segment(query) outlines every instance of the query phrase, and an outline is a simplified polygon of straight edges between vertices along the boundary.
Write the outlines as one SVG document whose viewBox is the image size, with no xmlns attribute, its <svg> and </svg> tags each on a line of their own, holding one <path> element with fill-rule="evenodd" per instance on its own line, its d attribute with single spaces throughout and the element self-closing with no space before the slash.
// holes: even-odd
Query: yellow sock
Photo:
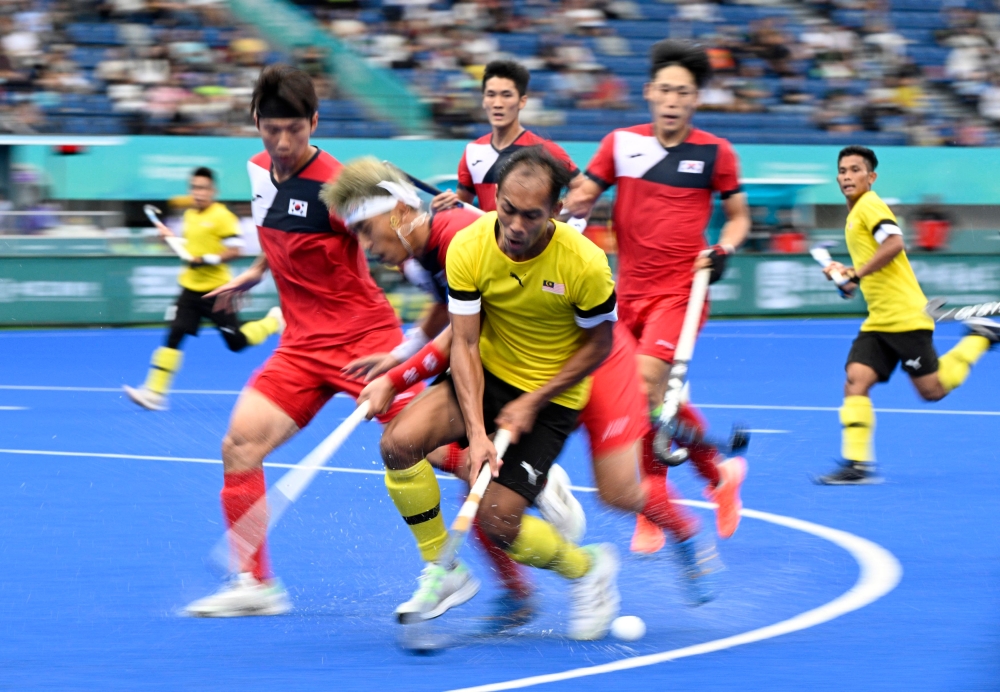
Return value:
<svg viewBox="0 0 1000 692">
<path fill-rule="evenodd" d="M 519 535 L 506 552 L 514 561 L 534 567 L 551 570 L 569 579 L 576 579 L 585 575 L 590 568 L 591 560 L 586 551 L 564 539 L 553 526 L 545 521 L 530 515 L 522 515 Z"/>
<path fill-rule="evenodd" d="M 448 535 L 440 510 L 440 490 L 432 467 L 425 458 L 409 469 L 401 470 L 387 470 L 385 482 L 391 498 L 416 539 L 422 558 L 428 562 L 434 561 L 447 541 Z"/>
<path fill-rule="evenodd" d="M 145 388 L 155 393 L 163 395 L 167 394 L 175 374 L 179 370 L 184 354 L 179 350 L 166 347 L 161 347 L 154 351 L 151 361 L 151 366 L 146 379 Z"/>
<path fill-rule="evenodd" d="M 944 389 L 949 392 L 961 385 L 968 377 L 970 369 L 989 348 L 991 344 L 987 338 L 975 335 L 970 335 L 963 338 L 955 347 L 939 358 L 938 378 Z"/>
<path fill-rule="evenodd" d="M 257 345 L 265 341 L 269 335 L 276 334 L 279 329 L 279 321 L 274 317 L 266 317 L 259 320 L 249 322 L 241 326 L 240 331 L 247 337 L 247 342 L 251 345 Z"/>
<path fill-rule="evenodd" d="M 874 462 L 874 454 L 872 442 L 875 424 L 875 417 L 871 401 L 868 396 L 845 396 L 843 405 L 840 410 L 840 418 L 842 426 L 842 455 L 845 460 L 857 462 Z"/>
</svg>

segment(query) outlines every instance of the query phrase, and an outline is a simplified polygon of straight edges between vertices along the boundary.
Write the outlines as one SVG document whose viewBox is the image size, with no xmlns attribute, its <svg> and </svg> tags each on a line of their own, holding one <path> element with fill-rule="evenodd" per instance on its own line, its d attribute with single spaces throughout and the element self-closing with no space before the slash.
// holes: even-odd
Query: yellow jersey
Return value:
<svg viewBox="0 0 1000 692">
<path fill-rule="evenodd" d="M 193 257 L 200 257 L 206 254 L 220 255 L 227 249 L 224 240 L 240 236 L 238 218 L 221 203 L 215 202 L 204 210 L 188 209 L 183 216 L 183 228 L 182 233 L 187 242 L 187 249 Z M 207 265 L 190 266 L 179 275 L 178 282 L 182 287 L 199 292 L 208 292 L 228 282 L 232 278 L 227 264 Z"/>
<path fill-rule="evenodd" d="M 861 279 L 860 287 L 868 306 L 868 316 L 861 328 L 862 331 L 900 332 L 934 328 L 934 321 L 924 311 L 927 301 L 918 283 L 904 250 L 882 269 Z M 846 243 L 855 269 L 860 268 L 872 258 L 882 242 L 891 235 L 901 235 L 895 216 L 874 191 L 868 191 L 857 201 L 847 217 L 845 232 Z"/>
<path fill-rule="evenodd" d="M 449 288 L 449 312 L 460 315 L 483 313 L 484 317 L 480 338 L 480 353 L 483 366 L 500 379 L 524 391 L 535 391 L 552 379 L 583 343 L 584 330 L 617 318 L 614 282 L 605 254 L 595 245 L 566 224 L 554 220 L 555 231 L 548 245 L 537 257 L 521 262 L 512 260 L 501 251 L 497 243 L 498 226 L 497 213 L 491 212 L 454 236 L 448 251 L 446 269 Z M 578 410 L 584 407 L 589 397 L 591 378 L 586 378 L 553 399 L 553 403 Z"/>
</svg>

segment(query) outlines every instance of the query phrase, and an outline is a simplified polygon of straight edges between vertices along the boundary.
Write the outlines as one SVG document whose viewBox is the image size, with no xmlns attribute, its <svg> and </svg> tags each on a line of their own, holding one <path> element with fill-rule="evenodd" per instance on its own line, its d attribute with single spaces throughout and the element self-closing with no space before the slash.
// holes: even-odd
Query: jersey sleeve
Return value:
<svg viewBox="0 0 1000 692">
<path fill-rule="evenodd" d="M 453 239 L 447 256 L 446 271 L 449 298 L 448 300 L 449 312 L 456 315 L 472 315 L 479 314 L 481 310 L 481 293 L 478 283 L 478 264 L 475 249 L 476 232 L 474 227 L 461 232 Z"/>
<path fill-rule="evenodd" d="M 881 244 L 892 235 L 903 235 L 896 219 L 893 213 L 883 200 L 873 193 L 865 195 L 859 203 L 863 205 L 860 215 L 865 228 L 869 229 L 877 243 Z"/>
<path fill-rule="evenodd" d="M 725 199 L 741 191 L 739 180 L 739 169 L 738 158 L 731 144 L 724 140 L 720 143 L 713 173 L 712 184 L 712 189 L 719 192 L 721 198 Z"/>
<path fill-rule="evenodd" d="M 605 321 L 617 321 L 617 306 L 614 281 L 606 257 L 602 254 L 596 254 L 584 265 L 579 281 L 574 287 L 573 295 L 569 297 L 574 306 L 576 324 L 584 329 L 590 329 Z"/>
<path fill-rule="evenodd" d="M 457 175 L 458 179 L 458 186 L 463 189 L 473 194 L 476 193 L 472 176 L 468 166 L 466 154 L 464 150 L 462 156 L 459 162 Z"/>
<path fill-rule="evenodd" d="M 547 140 L 544 145 L 546 150 L 565 165 L 574 178 L 580 172 L 578 167 L 566 151 L 559 145 L 554 142 Z"/>
<path fill-rule="evenodd" d="M 238 217 L 228 209 L 223 207 L 219 216 L 219 222 L 216 228 L 219 238 L 222 239 L 237 237 L 241 235 Z"/>
<path fill-rule="evenodd" d="M 604 137 L 600 144 L 598 149 L 588 166 L 586 173 L 588 177 L 604 189 L 609 188 L 614 185 L 617 177 L 614 156 L 615 131 L 613 131 Z"/>
</svg>

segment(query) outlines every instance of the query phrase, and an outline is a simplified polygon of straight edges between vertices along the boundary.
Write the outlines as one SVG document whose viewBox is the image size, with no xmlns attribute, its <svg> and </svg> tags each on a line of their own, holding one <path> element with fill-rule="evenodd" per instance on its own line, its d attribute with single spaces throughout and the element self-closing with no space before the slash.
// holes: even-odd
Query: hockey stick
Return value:
<svg viewBox="0 0 1000 692">
<path fill-rule="evenodd" d="M 383 163 L 391 167 L 407 178 L 409 182 L 422 191 L 430 195 L 435 196 L 443 194 L 442 190 L 419 179 L 411 175 L 394 164 L 389 161 L 383 161 Z M 474 205 L 464 202 L 459 202 L 460 206 L 480 216 L 486 213 Z"/>
<path fill-rule="evenodd" d="M 194 258 L 187 249 L 187 244 L 185 239 L 174 235 L 167 235 L 162 238 L 177 256 L 186 262 L 191 262 Z M 144 213 L 154 226 L 158 227 L 163 224 L 157 215 L 163 212 L 152 204 L 145 204 L 143 208 Z"/>
<path fill-rule="evenodd" d="M 481 500 L 492 478 L 490 466 L 486 463 L 481 470 L 467 497 L 451 525 L 447 542 L 436 560 L 436 564 L 443 567 L 450 567 L 453 562 L 458 551 L 463 544 L 478 510 Z M 496 449 L 498 461 L 502 459 L 510 443 L 510 434 L 507 430 L 499 429 L 496 434 L 493 443 Z M 400 624 L 414 624 L 425 620 L 420 613 L 406 613 L 399 616 Z"/>
<path fill-rule="evenodd" d="M 925 312 L 937 322 L 963 321 L 975 317 L 993 317 L 1000 316 L 1000 301 L 987 302 L 961 307 L 943 308 L 947 300 L 943 298 L 930 298 L 925 308 Z"/>
<path fill-rule="evenodd" d="M 654 442 L 654 450 L 661 459 L 671 459 L 670 448 L 672 439 L 677 429 L 677 416 L 683 400 L 683 389 L 687 377 L 688 365 L 692 357 L 706 299 L 711 271 L 710 267 L 696 271 L 686 311 L 669 376 L 667 389 Z M 666 461 L 671 465 L 682 463 L 685 458 L 677 458 L 676 462 Z"/>
<path fill-rule="evenodd" d="M 243 514 L 216 544 L 210 555 L 212 562 L 234 574 L 242 570 L 241 557 L 253 555 L 290 505 L 296 502 L 318 473 L 341 446 L 346 439 L 367 416 L 370 402 L 364 402 L 315 448 L 282 477 L 270 490 Z M 264 528 L 264 517 L 268 520 Z"/>
<path fill-rule="evenodd" d="M 825 270 L 833 261 L 828 250 L 831 244 L 827 243 L 821 243 L 811 248 L 810 253 L 814 260 L 821 265 Z M 839 271 L 833 270 L 830 275 L 838 289 L 842 298 L 847 299 L 851 299 L 854 295 L 854 290 L 847 288 L 848 285 L 855 282 L 851 279 L 842 275 Z"/>
</svg>

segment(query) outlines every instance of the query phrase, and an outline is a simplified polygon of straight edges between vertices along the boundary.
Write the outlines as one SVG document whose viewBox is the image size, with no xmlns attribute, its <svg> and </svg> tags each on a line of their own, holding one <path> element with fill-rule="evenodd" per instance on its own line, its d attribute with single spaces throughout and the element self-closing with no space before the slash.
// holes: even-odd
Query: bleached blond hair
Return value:
<svg viewBox="0 0 1000 692">
<path fill-rule="evenodd" d="M 320 197 L 327 207 L 344 219 L 358 203 L 365 199 L 375 197 L 392 197 L 391 192 L 377 185 L 381 182 L 387 181 L 409 186 L 409 182 L 405 178 L 396 168 L 371 156 L 366 156 L 351 161 L 343 168 L 335 181 L 324 185 L 321 190 Z"/>
</svg>

